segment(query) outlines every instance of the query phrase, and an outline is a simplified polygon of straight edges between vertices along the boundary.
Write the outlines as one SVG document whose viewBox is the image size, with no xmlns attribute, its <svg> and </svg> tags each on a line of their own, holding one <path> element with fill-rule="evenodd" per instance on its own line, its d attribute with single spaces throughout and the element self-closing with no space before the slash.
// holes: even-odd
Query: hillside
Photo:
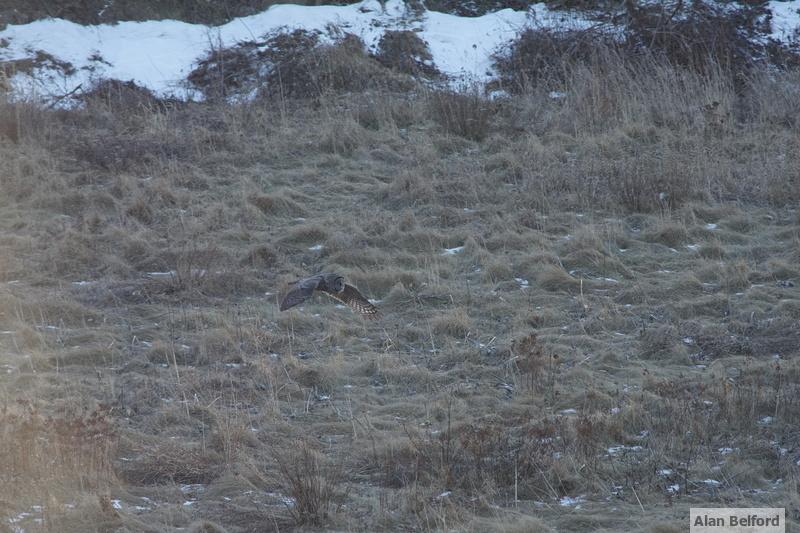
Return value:
<svg viewBox="0 0 800 533">
<path fill-rule="evenodd" d="M 0 31 L 6 85 L 0 108 L 0 531 L 190 531 L 194 533 L 280 531 L 685 531 L 690 507 L 786 507 L 790 529 L 799 527 L 800 409 L 800 97 L 790 22 L 794 3 L 771 2 L 752 8 L 677 10 L 569 11 L 554 3 L 534 8 L 569 15 L 568 26 L 530 25 L 474 50 L 475 31 L 512 27 L 527 14 L 509 9 L 473 17 L 410 11 L 399 3 L 342 6 L 274 6 L 266 14 L 244 13 L 255 38 L 235 34 L 237 20 L 221 21 L 210 49 L 201 43 L 199 27 L 184 21 L 128 22 L 93 28 L 44 19 Z M 292 280 L 326 269 L 342 273 L 381 309 L 381 319 L 368 322 L 324 295 L 282 313 L 277 306 Z M 277 12 L 313 25 L 278 32 L 268 16 Z M 99 70 L 89 74 L 78 60 L 97 48 Z M 456 69 L 459 46 L 482 56 Z M 75 72 L 50 77 L 45 67 L 67 62 Z M 458 40 L 442 29 L 458 17 Z M 349 26 L 325 27 L 350 12 Z M 152 40 L 131 41 L 134 27 Z"/>
</svg>

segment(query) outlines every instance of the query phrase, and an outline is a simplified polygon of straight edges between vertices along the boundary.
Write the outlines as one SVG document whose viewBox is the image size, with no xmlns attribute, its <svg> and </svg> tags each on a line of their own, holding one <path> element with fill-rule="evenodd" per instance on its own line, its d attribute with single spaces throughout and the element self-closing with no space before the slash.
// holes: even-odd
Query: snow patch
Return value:
<svg viewBox="0 0 800 533">
<path fill-rule="evenodd" d="M 571 506 L 577 506 L 585 501 L 585 497 L 583 496 L 572 497 L 568 496 L 563 496 L 559 501 L 559 505 L 564 507 Z"/>
<path fill-rule="evenodd" d="M 779 1 L 773 0 L 768 3 L 768 8 L 772 13 L 771 30 L 772 28 L 772 38 L 785 43 L 796 43 L 800 38 L 798 31 L 800 28 L 800 0 L 784 1 Z"/>
<path fill-rule="evenodd" d="M 616 446 L 610 447 L 607 450 L 608 454 L 612 456 L 618 455 L 625 452 L 639 452 L 643 450 L 642 446 L 635 445 L 635 446 L 620 445 Z"/>
<path fill-rule="evenodd" d="M 457 247 L 444 249 L 444 250 L 441 255 L 454 255 L 463 251 L 466 248 L 463 246 L 459 246 Z"/>
</svg>

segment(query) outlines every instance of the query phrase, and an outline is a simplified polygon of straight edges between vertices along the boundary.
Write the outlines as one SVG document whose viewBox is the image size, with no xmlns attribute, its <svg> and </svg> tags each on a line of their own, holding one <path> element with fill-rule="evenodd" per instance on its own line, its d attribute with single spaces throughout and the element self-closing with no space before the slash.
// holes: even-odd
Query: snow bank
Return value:
<svg viewBox="0 0 800 533">
<path fill-rule="evenodd" d="M 184 98 L 195 96 L 184 80 L 211 47 L 228 47 L 244 41 L 252 41 L 279 30 L 306 29 L 330 37 L 332 26 L 360 37 L 373 50 L 386 30 L 412 29 L 429 44 L 436 66 L 446 75 L 484 80 L 489 74 L 491 55 L 498 46 L 511 40 L 526 23 L 527 13 L 508 9 L 476 18 L 469 18 L 427 11 L 420 16 L 409 13 L 401 0 L 390 0 L 383 9 L 376 0 L 366 0 L 357 4 L 342 6 L 275 5 L 260 14 L 239 18 L 220 26 L 212 27 L 171 20 L 120 23 L 113 25 L 84 26 L 61 19 L 46 19 L 23 25 L 12 25 L 0 33 L 0 61 L 19 60 L 33 57 L 40 51 L 72 66 L 75 71 L 67 74 L 49 65 L 38 66 L 31 74 L 17 73 L 11 80 L 13 91 L 19 95 L 48 98 L 68 93 L 79 85 L 87 88 L 93 80 L 108 78 L 131 80 L 161 96 Z"/>
<path fill-rule="evenodd" d="M 157 95 L 183 98 L 198 97 L 185 81 L 187 76 L 212 47 L 228 47 L 244 41 L 253 41 L 279 30 L 303 29 L 320 32 L 324 40 L 333 36 L 336 28 L 358 35 L 373 51 L 386 30 L 413 30 L 428 43 L 436 67 L 450 78 L 454 85 L 475 81 L 484 82 L 492 78 L 492 54 L 512 40 L 527 24 L 549 27 L 586 27 L 591 21 L 559 12 L 551 12 L 542 4 L 536 4 L 527 12 L 506 9 L 479 17 L 464 17 L 436 12 L 411 13 L 401 0 L 389 0 L 383 8 L 377 0 L 365 0 L 357 4 L 338 6 L 275 5 L 260 14 L 235 19 L 224 25 L 212 27 L 171 20 L 120 23 L 113 25 L 84 26 L 61 19 L 46 19 L 23 25 L 9 26 L 0 33 L 0 61 L 38 59 L 30 73 L 17 72 L 10 81 L 13 94 L 21 98 L 41 98 L 46 100 L 66 94 L 78 87 L 88 88 L 94 80 L 110 78 L 134 82 L 151 90 Z M 787 42 L 795 39 L 800 21 L 800 0 L 773 1 L 768 4 L 773 14 L 772 37 Z M 72 66 L 65 72 L 64 62 Z"/>
</svg>

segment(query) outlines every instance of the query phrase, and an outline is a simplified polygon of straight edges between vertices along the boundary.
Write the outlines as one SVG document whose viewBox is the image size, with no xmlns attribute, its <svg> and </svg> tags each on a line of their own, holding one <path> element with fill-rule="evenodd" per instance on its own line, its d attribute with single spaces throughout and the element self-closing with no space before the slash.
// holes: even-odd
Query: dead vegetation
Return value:
<svg viewBox="0 0 800 533">
<path fill-rule="evenodd" d="M 631 64 L 611 54 L 566 68 L 562 95 L 551 96 L 548 84 L 531 84 L 525 93 L 488 103 L 477 94 L 395 91 L 363 79 L 339 85 L 335 64 L 299 63 L 295 97 L 162 106 L 132 87 L 110 83 L 81 109 L 54 112 L 3 102 L 0 171 L 0 447 L 7 478 L 0 485 L 2 526 L 59 531 L 99 529 L 220 531 L 287 530 L 312 527 L 345 530 L 638 530 L 655 517 L 680 531 L 687 508 L 698 503 L 797 506 L 798 343 L 800 310 L 797 125 L 796 72 L 753 73 L 742 86 L 722 69 L 699 71 L 655 61 Z M 323 268 L 340 270 L 383 309 L 383 321 L 365 323 L 334 302 L 314 299 L 283 314 L 275 306 L 288 281 Z M 205 72 L 217 87 L 238 87 L 211 62 Z M 353 61 L 398 76 L 355 48 Z"/>
</svg>

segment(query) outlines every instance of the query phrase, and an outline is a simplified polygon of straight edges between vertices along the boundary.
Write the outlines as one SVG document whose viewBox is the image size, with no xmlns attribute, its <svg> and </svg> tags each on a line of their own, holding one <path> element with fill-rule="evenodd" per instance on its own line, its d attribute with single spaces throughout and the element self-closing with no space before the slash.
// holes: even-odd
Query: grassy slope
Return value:
<svg viewBox="0 0 800 533">
<path fill-rule="evenodd" d="M 7 479 L 0 483 L 0 512 L 29 528 L 84 530 L 209 528 L 208 519 L 232 531 L 286 530 L 295 526 L 358 530 L 471 528 L 476 531 L 583 530 L 646 530 L 658 520 L 683 531 L 690 504 L 797 506 L 798 347 L 800 310 L 798 213 L 787 206 L 799 197 L 797 131 L 789 118 L 794 97 L 766 79 L 747 108 L 722 81 L 680 77 L 667 69 L 630 79 L 620 72 L 573 79 L 566 99 L 535 93 L 487 108 L 488 125 L 469 140 L 446 131 L 434 118 L 464 113 L 463 102 L 376 94 L 233 107 L 208 105 L 168 111 L 104 108 L 56 114 L 7 105 L 7 139 L 0 144 L 0 400 L 5 407 L 1 451 Z M 323 299 L 282 314 L 275 304 L 287 280 L 324 268 L 338 269 L 380 304 L 386 318 L 369 324 Z M 93 422 L 80 421 L 99 404 L 108 406 Z M 584 497 L 580 507 L 558 505 L 562 497 Z M 298 506 L 284 506 L 285 494 L 297 498 Z M 40 419 L 53 415 L 65 428 Z"/>
</svg>

